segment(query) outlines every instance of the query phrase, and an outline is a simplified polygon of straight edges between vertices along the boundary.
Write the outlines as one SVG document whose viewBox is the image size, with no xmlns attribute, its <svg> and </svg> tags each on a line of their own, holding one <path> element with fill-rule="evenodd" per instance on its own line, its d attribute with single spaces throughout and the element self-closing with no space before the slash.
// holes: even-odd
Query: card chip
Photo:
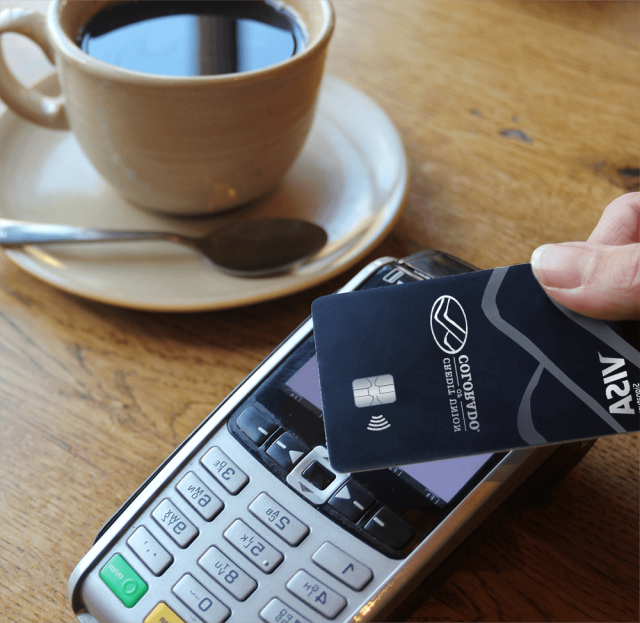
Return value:
<svg viewBox="0 0 640 623">
<path fill-rule="evenodd" d="M 396 401 L 396 395 L 393 375 L 387 374 L 377 376 L 355 379 L 352 383 L 355 405 L 360 408 L 386 404 L 390 404 Z"/>
</svg>

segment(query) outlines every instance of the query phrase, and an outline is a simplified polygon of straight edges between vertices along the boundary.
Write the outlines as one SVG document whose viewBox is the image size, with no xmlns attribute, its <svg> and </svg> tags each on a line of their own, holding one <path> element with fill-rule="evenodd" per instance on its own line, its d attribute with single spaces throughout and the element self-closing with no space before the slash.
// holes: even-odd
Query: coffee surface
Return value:
<svg viewBox="0 0 640 623">
<path fill-rule="evenodd" d="M 304 35 L 301 27 L 293 17 L 269 4 L 252 0 L 184 1 L 169 0 L 153 1 L 146 0 L 139 2 L 127 2 L 106 7 L 94 16 L 78 33 L 77 42 L 83 51 L 96 58 L 127 69 L 151 74 L 181 76 L 216 75 L 256 70 L 282 61 L 299 51 L 304 45 Z"/>
</svg>

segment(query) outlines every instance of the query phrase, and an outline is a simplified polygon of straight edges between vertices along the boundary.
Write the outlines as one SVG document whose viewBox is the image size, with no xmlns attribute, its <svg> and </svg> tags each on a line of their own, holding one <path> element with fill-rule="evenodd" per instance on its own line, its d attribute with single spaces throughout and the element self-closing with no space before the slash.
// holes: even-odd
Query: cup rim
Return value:
<svg viewBox="0 0 640 623">
<path fill-rule="evenodd" d="M 187 83 L 198 84 L 223 84 L 241 81 L 267 79 L 281 71 L 283 67 L 295 67 L 305 62 L 306 59 L 319 53 L 328 45 L 335 25 L 335 11 L 330 0 L 314 0 L 322 7 L 324 14 L 324 21 L 321 31 L 314 41 L 298 53 L 279 62 L 262 68 L 246 71 L 224 74 L 189 76 L 179 76 L 152 74 L 124 68 L 93 57 L 82 50 L 64 31 L 58 17 L 68 0 L 54 0 L 48 8 L 47 21 L 49 25 L 50 35 L 57 50 L 70 62 L 81 65 L 83 69 L 92 73 L 99 77 L 112 80 L 117 79 L 156 86 L 183 85 Z M 262 0 L 273 6 L 286 5 L 286 1 L 272 0 Z"/>
</svg>

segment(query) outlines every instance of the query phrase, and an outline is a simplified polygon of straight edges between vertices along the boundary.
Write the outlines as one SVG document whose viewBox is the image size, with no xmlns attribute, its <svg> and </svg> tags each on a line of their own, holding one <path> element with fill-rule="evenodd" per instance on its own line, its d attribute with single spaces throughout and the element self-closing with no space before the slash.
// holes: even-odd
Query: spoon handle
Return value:
<svg viewBox="0 0 640 623">
<path fill-rule="evenodd" d="M 136 240 L 154 240 L 165 239 L 168 235 L 158 232 L 134 231 L 116 231 L 75 227 L 70 226 L 32 223 L 5 219 L 0 219 L 0 246 L 10 247 L 31 244 L 113 241 Z"/>
</svg>

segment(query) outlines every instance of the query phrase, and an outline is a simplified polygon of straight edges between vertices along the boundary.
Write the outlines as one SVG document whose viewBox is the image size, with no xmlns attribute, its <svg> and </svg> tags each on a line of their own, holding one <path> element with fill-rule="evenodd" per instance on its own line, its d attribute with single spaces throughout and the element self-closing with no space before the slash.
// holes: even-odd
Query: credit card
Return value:
<svg viewBox="0 0 640 623">
<path fill-rule="evenodd" d="M 311 304 L 327 445 L 331 467 L 342 472 L 360 471 L 483 453 L 580 440 L 640 430 L 640 344 L 638 321 L 604 322 L 579 315 L 553 302 L 538 284 L 528 263 L 382 288 L 335 294 L 317 299 Z"/>
</svg>

